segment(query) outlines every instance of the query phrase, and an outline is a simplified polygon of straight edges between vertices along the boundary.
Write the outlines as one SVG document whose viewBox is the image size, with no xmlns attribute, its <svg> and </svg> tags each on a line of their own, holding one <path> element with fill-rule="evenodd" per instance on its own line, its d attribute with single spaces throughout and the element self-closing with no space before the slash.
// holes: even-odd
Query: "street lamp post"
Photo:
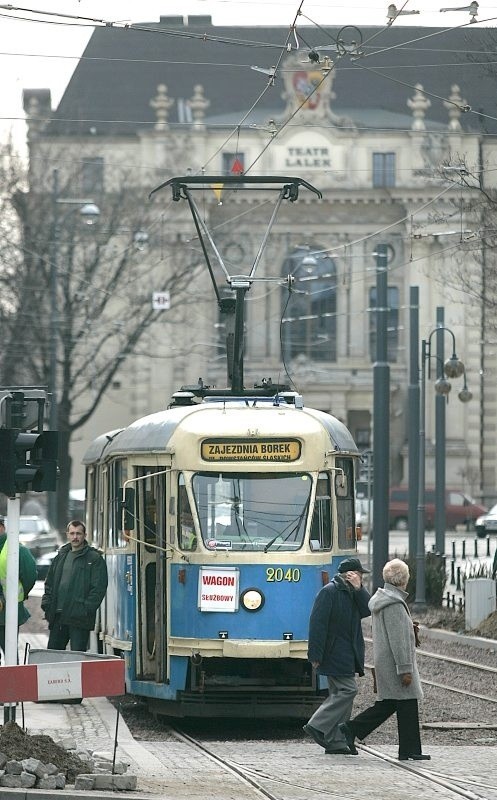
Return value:
<svg viewBox="0 0 497 800">
<path fill-rule="evenodd" d="M 388 561 L 389 551 L 389 528 L 388 524 L 389 492 L 389 447 L 390 369 L 388 361 L 388 263 L 389 247 L 383 244 L 376 247 L 376 358 L 373 368 L 373 454 L 374 474 L 373 497 L 373 529 L 374 533 L 372 574 L 373 590 L 381 586 L 383 565 Z"/>
<path fill-rule="evenodd" d="M 58 170 L 54 169 L 52 175 L 52 209 L 53 231 L 49 278 L 50 294 L 50 332 L 49 389 L 50 397 L 49 424 L 50 430 L 54 431 L 58 429 L 58 408 L 57 395 L 58 387 L 57 362 L 58 340 L 58 312 L 57 305 L 58 267 L 60 232 L 60 225 L 59 206 L 65 204 L 80 207 L 80 214 L 85 224 L 92 225 L 97 221 L 100 214 L 99 208 L 91 199 L 71 198 L 59 197 L 59 177 Z M 49 520 L 53 526 L 57 527 L 57 492 L 48 492 L 47 513 Z"/>
<path fill-rule="evenodd" d="M 445 496 L 446 492 L 446 403 L 443 394 L 437 393 L 435 400 L 435 514 L 434 518 L 435 534 L 435 551 L 442 556 L 445 552 L 446 502 Z M 437 379 L 443 377 L 444 352 L 444 307 L 436 307 L 437 320 L 436 351 L 436 371 Z"/>
<path fill-rule="evenodd" d="M 425 541 L 425 451 L 426 435 L 425 431 L 426 423 L 426 375 L 428 362 L 428 376 L 430 376 L 430 359 L 438 357 L 431 354 L 431 338 L 436 333 L 440 335 L 440 331 L 446 331 L 451 334 L 453 346 L 452 356 L 444 362 L 441 376 L 436 380 L 435 389 L 437 394 L 446 397 L 452 389 L 448 378 L 454 378 L 466 376 L 464 364 L 457 356 L 455 345 L 455 337 L 451 329 L 445 326 L 440 325 L 431 332 L 427 340 L 422 340 L 421 353 L 421 378 L 419 428 L 418 500 L 417 515 L 416 586 L 414 609 L 419 611 L 426 609 Z M 467 402 L 471 399 L 472 395 L 467 386 L 465 377 L 464 387 L 459 394 L 460 402 Z"/>
</svg>

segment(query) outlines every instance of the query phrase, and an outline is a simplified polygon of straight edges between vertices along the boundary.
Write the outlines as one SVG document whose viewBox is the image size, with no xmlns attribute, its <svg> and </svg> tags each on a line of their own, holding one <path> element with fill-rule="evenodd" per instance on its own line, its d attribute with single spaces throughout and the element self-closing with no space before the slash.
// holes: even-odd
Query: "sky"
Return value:
<svg viewBox="0 0 497 800">
<path fill-rule="evenodd" d="M 382 26 L 386 24 L 389 3 L 376 0 L 302 0 L 266 0 L 259 2 L 251 0 L 132 0 L 34 0 L 24 0 L 24 6 L 6 10 L 14 4 L 0 4 L 0 69 L 2 75 L 0 113 L 0 136 L 3 140 L 10 130 L 17 146 L 21 147 L 25 137 L 22 102 L 22 89 L 49 88 L 52 94 L 52 106 L 56 107 L 93 29 L 90 19 L 117 23 L 158 22 L 160 16 L 181 15 L 211 15 L 214 24 L 252 24 L 290 26 L 301 8 L 297 25 L 314 23 L 319 26 L 366 25 Z M 432 27 L 456 27 L 470 22 L 469 11 L 440 11 L 444 6 L 444 0 L 398 0 L 397 10 L 420 12 L 399 16 L 393 23 L 397 26 L 418 25 Z M 497 26 L 497 7 L 480 2 L 477 16 L 478 24 Z M 66 15 L 62 17 L 30 13 L 27 9 Z M 446 0 L 448 8 L 461 8 L 465 5 Z"/>
</svg>

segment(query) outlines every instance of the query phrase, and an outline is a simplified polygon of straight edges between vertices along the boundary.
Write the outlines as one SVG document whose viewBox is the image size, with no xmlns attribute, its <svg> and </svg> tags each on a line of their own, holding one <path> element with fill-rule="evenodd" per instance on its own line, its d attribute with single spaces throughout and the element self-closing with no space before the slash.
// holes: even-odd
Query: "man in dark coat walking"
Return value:
<svg viewBox="0 0 497 800">
<path fill-rule="evenodd" d="M 41 605 L 49 625 L 50 632 L 47 649 L 64 650 L 69 642 L 71 651 L 86 651 L 88 647 L 89 635 L 95 626 L 96 613 L 106 593 L 108 579 L 106 563 L 99 551 L 87 544 L 85 524 L 78 520 L 72 520 L 67 527 L 68 544 L 61 547 L 49 569 L 45 583 L 45 592 L 42 599 Z"/>
<path fill-rule="evenodd" d="M 368 604 L 370 595 L 362 585 L 362 574 L 368 572 L 357 557 L 349 557 L 340 562 L 337 574 L 332 581 L 322 588 L 316 597 L 310 617 L 308 658 L 318 673 L 327 676 L 329 695 L 303 728 L 329 754 L 357 754 L 356 747 L 350 748 L 338 726 L 350 719 L 354 699 L 358 691 L 355 674 L 364 675 L 364 662 L 365 650 L 361 624 L 361 619 L 370 615 Z"/>
</svg>

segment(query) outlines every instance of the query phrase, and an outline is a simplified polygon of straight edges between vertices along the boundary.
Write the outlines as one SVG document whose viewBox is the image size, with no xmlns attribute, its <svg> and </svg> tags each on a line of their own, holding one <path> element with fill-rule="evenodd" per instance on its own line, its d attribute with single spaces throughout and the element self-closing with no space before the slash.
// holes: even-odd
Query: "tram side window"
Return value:
<svg viewBox="0 0 497 800">
<path fill-rule="evenodd" d="M 148 545 L 155 545 L 157 542 L 157 514 L 158 510 L 157 491 L 157 483 L 155 475 L 148 475 L 148 469 L 139 470 L 141 475 L 147 475 L 146 478 L 138 482 L 140 495 L 139 506 L 139 516 L 143 523 L 140 527 L 141 536 L 138 538 L 143 538 Z M 153 552 L 153 547 L 146 547 L 149 552 Z"/>
<path fill-rule="evenodd" d="M 196 549 L 197 545 L 197 539 L 192 511 L 186 488 L 184 476 L 180 474 L 178 480 L 178 517 L 177 521 L 178 539 L 178 544 L 182 550 L 192 551 Z"/>
<path fill-rule="evenodd" d="M 85 480 L 86 514 L 86 524 L 88 533 L 88 537 L 94 545 L 101 546 L 102 542 L 98 540 L 97 520 L 96 515 L 97 511 L 96 496 L 96 477 L 95 470 L 92 468 L 87 470 Z"/>
<path fill-rule="evenodd" d="M 311 548 L 314 550 L 329 550 L 332 546 L 332 518 L 331 495 L 330 476 L 326 473 L 319 473 L 316 490 L 315 505 L 311 525 Z"/>
<path fill-rule="evenodd" d="M 353 463 L 352 459 L 338 458 L 336 460 L 335 484 L 338 530 L 338 546 L 342 549 L 350 549 L 355 547 L 355 517 L 354 496 Z"/>
<path fill-rule="evenodd" d="M 122 487 L 127 478 L 127 463 L 124 459 L 113 462 L 109 467 L 108 474 L 109 487 L 108 498 L 108 546 L 111 548 L 122 547 L 126 547 L 127 543 L 122 528 Z"/>
</svg>

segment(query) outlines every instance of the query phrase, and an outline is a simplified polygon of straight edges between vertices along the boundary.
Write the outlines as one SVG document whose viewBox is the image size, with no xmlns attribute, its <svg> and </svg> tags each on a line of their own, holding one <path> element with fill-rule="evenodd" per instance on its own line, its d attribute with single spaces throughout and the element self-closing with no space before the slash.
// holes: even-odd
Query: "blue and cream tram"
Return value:
<svg viewBox="0 0 497 800">
<path fill-rule="evenodd" d="M 316 593 L 334 574 L 341 557 L 356 552 L 354 478 L 359 453 L 348 430 L 336 417 L 305 407 L 300 396 L 291 394 L 269 398 L 210 398 L 190 405 L 182 393 L 178 404 L 95 440 L 84 457 L 87 471 L 87 521 L 94 540 L 103 548 L 109 571 L 109 589 L 103 605 L 97 632 L 105 652 L 125 655 L 128 692 L 150 698 L 150 706 L 169 715 L 308 716 L 319 697 L 319 688 L 306 657 L 309 613 Z M 124 528 L 121 499 L 126 496 Z"/>
<path fill-rule="evenodd" d="M 321 692 L 307 658 L 308 617 L 316 593 L 335 572 L 342 557 L 356 552 L 354 485 L 359 453 L 345 424 L 329 414 L 306 407 L 301 396 L 266 380 L 253 391 L 243 387 L 244 298 L 254 281 L 262 245 L 248 274 L 231 276 L 217 247 L 211 247 L 231 292 L 225 297 L 217 286 L 206 243 L 201 244 L 211 274 L 220 311 L 226 318 L 229 389 L 215 390 L 200 383 L 176 394 L 170 407 L 96 439 L 86 452 L 86 513 L 89 533 L 106 555 L 110 584 L 100 615 L 97 632 L 103 651 L 125 655 L 128 692 L 145 697 L 156 711 L 179 716 L 309 716 Z M 188 200 L 198 236 L 214 243 L 192 193 L 222 183 L 224 190 L 278 191 L 277 202 L 297 200 L 300 186 L 321 196 L 319 191 L 299 178 L 244 176 L 241 184 L 239 176 L 202 176 L 170 179 L 174 201 Z"/>
</svg>

